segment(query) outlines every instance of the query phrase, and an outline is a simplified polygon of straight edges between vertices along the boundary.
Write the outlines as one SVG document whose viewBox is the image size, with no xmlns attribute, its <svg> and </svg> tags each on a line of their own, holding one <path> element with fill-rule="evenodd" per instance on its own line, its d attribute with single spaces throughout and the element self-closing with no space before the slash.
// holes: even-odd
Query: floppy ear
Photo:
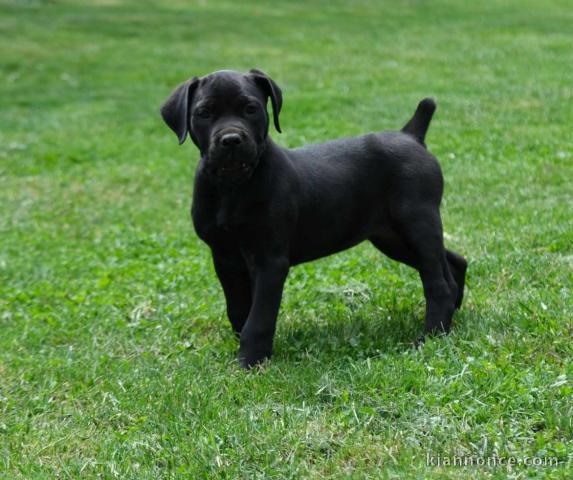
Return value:
<svg viewBox="0 0 573 480">
<path fill-rule="evenodd" d="M 277 131 L 281 134 L 281 130 L 279 122 L 279 116 L 282 105 L 282 94 L 281 90 L 275 82 L 271 78 L 261 71 L 257 69 L 251 69 L 249 72 L 253 77 L 258 85 L 265 94 L 270 97 L 273 111 L 273 115 L 274 125 Z"/>
<path fill-rule="evenodd" d="M 179 140 L 180 145 L 184 142 L 189 131 L 189 107 L 193 93 L 198 84 L 198 78 L 194 77 L 177 86 L 161 107 L 160 111 L 163 119 L 168 126 L 175 132 Z"/>
</svg>

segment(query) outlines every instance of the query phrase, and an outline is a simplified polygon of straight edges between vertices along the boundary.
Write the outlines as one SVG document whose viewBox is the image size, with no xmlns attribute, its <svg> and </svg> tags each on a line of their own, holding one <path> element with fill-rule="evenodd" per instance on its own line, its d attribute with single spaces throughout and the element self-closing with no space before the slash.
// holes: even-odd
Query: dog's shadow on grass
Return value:
<svg viewBox="0 0 573 480">
<path fill-rule="evenodd" d="M 386 353 L 398 353 L 413 348 L 423 330 L 423 313 L 417 308 L 404 307 L 370 312 L 357 311 L 348 315 L 334 315 L 329 319 L 319 318 L 289 318 L 280 326 L 275 340 L 274 357 L 293 362 L 301 361 L 310 357 L 326 365 L 334 361 L 339 362 L 342 357 L 351 360 L 358 360 Z"/>
<path fill-rule="evenodd" d="M 387 353 L 399 353 L 412 348 L 423 331 L 425 307 L 422 289 L 417 276 L 405 266 L 401 276 L 381 263 L 380 276 L 386 279 L 386 288 L 379 288 L 378 282 L 367 279 L 357 280 L 344 277 L 331 278 L 328 273 L 318 268 L 314 271 L 301 270 L 294 272 L 284 298 L 275 339 L 273 356 L 289 362 L 300 362 L 310 358 L 325 365 L 345 358 L 351 361 L 372 357 Z M 346 264 L 353 258 L 341 256 L 338 260 Z M 361 265 L 366 270 L 370 265 Z"/>
</svg>

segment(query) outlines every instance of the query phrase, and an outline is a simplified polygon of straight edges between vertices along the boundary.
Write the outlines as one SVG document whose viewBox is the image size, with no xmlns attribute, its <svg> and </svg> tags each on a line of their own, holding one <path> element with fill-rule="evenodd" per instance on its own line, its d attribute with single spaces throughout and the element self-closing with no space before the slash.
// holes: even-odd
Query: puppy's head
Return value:
<svg viewBox="0 0 573 480">
<path fill-rule="evenodd" d="M 201 78 L 195 77 L 179 85 L 161 107 L 161 114 L 165 122 L 178 136 L 180 145 L 184 142 L 188 133 L 206 160 L 207 173 L 220 182 L 226 184 L 239 184 L 249 179 L 257 165 L 268 134 L 269 126 L 269 118 L 266 107 L 269 97 L 271 101 L 275 128 L 280 132 L 279 115 L 282 104 L 282 95 L 280 89 L 273 80 L 261 71 L 252 69 L 246 74 L 227 70 L 219 71 Z"/>
</svg>

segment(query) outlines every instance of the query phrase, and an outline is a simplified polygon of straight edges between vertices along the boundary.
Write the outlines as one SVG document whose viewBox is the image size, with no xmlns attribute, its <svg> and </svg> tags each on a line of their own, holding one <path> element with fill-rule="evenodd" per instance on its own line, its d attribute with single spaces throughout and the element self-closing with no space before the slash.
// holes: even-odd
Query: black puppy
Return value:
<svg viewBox="0 0 573 480">
<path fill-rule="evenodd" d="M 284 283 L 291 266 L 341 251 L 367 240 L 389 257 L 417 269 L 423 284 L 426 301 L 425 333 L 449 332 L 454 311 L 462 302 L 467 263 L 462 256 L 445 249 L 439 208 L 443 191 L 443 180 L 439 162 L 425 149 L 424 138 L 436 105 L 432 99 L 424 99 L 419 105 L 413 117 L 400 132 L 381 132 L 293 149 L 279 148 L 268 135 L 267 98 L 271 100 L 275 128 L 280 132 L 279 115 L 282 104 L 281 90 L 272 79 L 259 70 L 252 70 L 247 74 L 224 70 L 199 78 L 193 78 L 178 86 L 161 108 L 162 117 L 183 144 L 188 133 L 202 154 L 195 175 L 192 216 L 197 235 L 211 247 L 215 269 L 225 294 L 228 317 L 240 341 L 239 361 L 242 366 L 249 367 L 271 356 L 273 339 Z"/>
</svg>

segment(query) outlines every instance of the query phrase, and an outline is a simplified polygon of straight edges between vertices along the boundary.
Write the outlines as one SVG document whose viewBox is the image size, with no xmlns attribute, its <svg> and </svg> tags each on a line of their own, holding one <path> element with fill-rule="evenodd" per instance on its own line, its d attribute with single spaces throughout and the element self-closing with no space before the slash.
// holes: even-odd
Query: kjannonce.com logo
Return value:
<svg viewBox="0 0 573 480">
<path fill-rule="evenodd" d="M 428 452 L 426 456 L 426 466 L 446 467 L 450 466 L 455 467 L 512 467 L 516 466 L 537 467 L 541 468 L 546 467 L 556 467 L 563 463 L 558 457 L 546 456 L 541 457 L 529 456 L 518 457 L 514 456 L 492 456 L 460 455 L 453 455 L 449 456 L 443 455 L 434 455 Z"/>
</svg>

